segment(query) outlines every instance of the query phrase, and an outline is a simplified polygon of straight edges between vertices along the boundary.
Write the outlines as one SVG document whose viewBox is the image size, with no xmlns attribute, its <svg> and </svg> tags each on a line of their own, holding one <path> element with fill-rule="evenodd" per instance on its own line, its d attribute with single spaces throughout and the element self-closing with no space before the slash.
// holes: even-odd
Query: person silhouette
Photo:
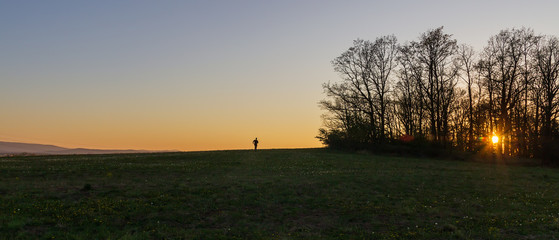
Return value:
<svg viewBox="0 0 559 240">
<path fill-rule="evenodd" d="M 256 137 L 253 141 L 254 147 L 255 152 L 257 149 L 258 142 L 259 142 L 257 138 Z"/>
</svg>

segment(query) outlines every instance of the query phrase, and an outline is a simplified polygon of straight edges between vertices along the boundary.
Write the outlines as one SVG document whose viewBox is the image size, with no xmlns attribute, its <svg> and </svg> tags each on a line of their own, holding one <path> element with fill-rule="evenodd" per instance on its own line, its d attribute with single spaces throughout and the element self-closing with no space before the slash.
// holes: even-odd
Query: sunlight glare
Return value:
<svg viewBox="0 0 559 240">
<path fill-rule="evenodd" d="M 498 143 L 499 139 L 499 137 L 495 135 L 493 137 L 492 135 L 492 139 L 491 137 L 493 143 L 495 144 Z"/>
</svg>

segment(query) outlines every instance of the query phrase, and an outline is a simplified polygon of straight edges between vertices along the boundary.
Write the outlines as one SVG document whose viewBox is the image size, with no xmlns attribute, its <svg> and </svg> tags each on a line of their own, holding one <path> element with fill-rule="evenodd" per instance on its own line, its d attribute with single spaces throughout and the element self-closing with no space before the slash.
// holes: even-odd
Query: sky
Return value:
<svg viewBox="0 0 559 240">
<path fill-rule="evenodd" d="M 168 150 L 196 151 L 204 150 L 247 149 L 252 147 L 252 140 L 258 136 L 260 148 L 305 148 L 323 146 L 315 137 L 322 123 L 318 102 L 325 97 L 321 84 L 340 80 L 330 62 L 351 46 L 354 39 L 372 40 L 393 33 L 401 43 L 416 40 L 422 32 L 442 26 L 461 43 L 468 44 L 479 52 L 490 37 L 507 28 L 530 27 L 535 33 L 559 36 L 559 1 L 524 1 L 442 1 L 394 0 L 390 1 L 266 0 L 149 1 L 145 0 L 101 1 L 0 1 L 0 141 L 51 144 L 74 148 Z"/>
</svg>

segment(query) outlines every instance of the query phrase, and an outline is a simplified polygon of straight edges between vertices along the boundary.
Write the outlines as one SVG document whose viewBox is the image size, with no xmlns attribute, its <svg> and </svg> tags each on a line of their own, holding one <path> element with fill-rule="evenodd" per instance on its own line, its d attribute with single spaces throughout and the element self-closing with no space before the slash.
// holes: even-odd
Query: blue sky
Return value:
<svg viewBox="0 0 559 240">
<path fill-rule="evenodd" d="M 303 147 L 321 146 L 314 137 L 321 123 L 317 102 L 323 98 L 321 83 L 339 79 L 329 62 L 346 49 L 358 38 L 372 40 L 383 35 L 394 34 L 401 43 L 414 40 L 426 30 L 442 26 L 461 43 L 472 44 L 477 51 L 482 49 L 489 37 L 506 28 L 529 26 L 537 33 L 559 36 L 559 4 L 555 1 L 242 1 L 0 1 L 0 112 L 0 140 L 47 143 L 73 147 L 164 149 L 197 150 L 249 148 L 253 138 L 258 136 L 264 148 Z"/>
</svg>

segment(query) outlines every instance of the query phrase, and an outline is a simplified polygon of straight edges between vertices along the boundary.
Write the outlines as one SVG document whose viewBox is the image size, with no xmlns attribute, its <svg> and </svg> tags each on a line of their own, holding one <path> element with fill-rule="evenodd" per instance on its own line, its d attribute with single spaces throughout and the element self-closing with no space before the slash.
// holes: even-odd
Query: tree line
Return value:
<svg viewBox="0 0 559 240">
<path fill-rule="evenodd" d="M 527 28 L 503 30 L 488 39 L 487 46 L 476 52 L 470 45 L 460 44 L 441 27 L 423 32 L 417 40 L 400 44 L 393 35 L 379 37 L 373 41 L 358 39 L 354 41 L 352 46 L 332 61 L 333 68 L 340 76 L 340 81 L 322 84 L 327 97 L 318 104 L 327 112 L 323 115 L 324 124 L 317 137 L 325 144 L 331 147 L 365 148 L 380 143 L 419 141 L 431 143 L 441 147 L 476 152 L 492 144 L 494 151 L 504 157 L 514 156 L 537 157 L 550 163 L 559 160 L 553 153 L 559 148 L 559 125 L 557 119 L 559 108 L 559 41 L 556 36 L 540 35 Z M 498 135 L 500 141 L 494 144 L 486 140 Z"/>
</svg>

